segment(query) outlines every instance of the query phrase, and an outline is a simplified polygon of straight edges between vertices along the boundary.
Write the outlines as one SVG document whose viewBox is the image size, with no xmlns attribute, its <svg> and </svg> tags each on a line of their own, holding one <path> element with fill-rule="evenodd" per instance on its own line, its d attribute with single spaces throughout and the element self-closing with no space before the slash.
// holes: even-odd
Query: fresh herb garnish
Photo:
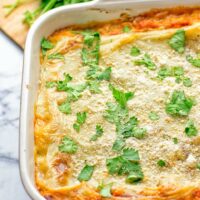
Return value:
<svg viewBox="0 0 200 200">
<path fill-rule="evenodd" d="M 88 84 L 72 85 L 69 83 L 72 79 L 72 78 L 69 74 L 65 74 L 64 72 L 64 80 L 51 82 L 46 82 L 46 87 L 49 88 L 56 87 L 57 91 L 64 91 L 68 93 L 67 97 L 66 101 L 65 101 L 61 104 L 58 107 L 60 111 L 66 114 L 70 114 L 71 112 L 71 107 L 70 103 L 76 101 L 81 97 L 81 93 L 86 89 L 87 85 Z"/>
<path fill-rule="evenodd" d="M 174 137 L 176 138 L 173 138 L 173 142 L 174 144 L 178 144 L 178 138 Z"/>
<path fill-rule="evenodd" d="M 98 65 L 99 61 L 99 57 L 100 39 L 100 34 L 97 32 L 88 32 L 86 33 L 82 33 L 84 34 L 84 38 L 83 45 L 84 43 L 82 50 L 82 54 L 81 52 L 83 64 L 86 65 L 91 66 Z"/>
<path fill-rule="evenodd" d="M 124 121 L 128 116 L 128 110 L 126 108 L 122 108 L 119 104 L 109 103 L 107 103 L 107 109 L 105 115 L 104 114 L 105 119 L 111 123 L 118 124 L 122 121 Z"/>
<path fill-rule="evenodd" d="M 93 32 L 89 30 L 89 31 L 82 32 L 83 37 L 83 46 L 81 55 L 82 59 L 83 65 L 90 67 L 89 68 L 86 73 L 86 78 L 89 89 L 91 93 L 99 93 L 101 92 L 100 87 L 100 81 L 106 80 L 104 81 L 109 81 L 111 76 L 111 72 L 112 70 L 110 66 L 103 71 L 98 66 L 99 62 L 100 38 L 100 34 L 97 32 Z"/>
<path fill-rule="evenodd" d="M 99 185 L 98 188 L 100 191 L 100 195 L 103 197 L 111 197 L 112 196 L 111 191 L 112 186 L 113 184 L 112 183 L 108 184 L 103 184 L 103 183 Z"/>
<path fill-rule="evenodd" d="M 117 126 L 117 133 L 120 133 L 118 134 L 123 135 L 124 138 L 127 138 L 133 136 L 133 128 L 134 128 L 138 125 L 138 121 L 136 117 L 131 117 L 128 122 L 124 123 L 126 124 L 118 123 Z"/>
<path fill-rule="evenodd" d="M 85 2 L 92 1 L 90 0 L 42 0 L 39 2 L 41 2 L 38 8 L 32 12 L 28 11 L 25 12 L 24 20 L 23 21 L 29 26 L 31 26 L 36 19 L 40 16 L 48 11 L 58 7 L 70 4 L 80 3 Z"/>
<path fill-rule="evenodd" d="M 73 128 L 78 132 L 80 131 L 81 124 L 82 126 L 85 122 L 87 117 L 87 113 L 85 112 L 81 112 L 83 113 L 80 112 L 78 113 L 77 114 L 77 118 L 76 123 L 73 124 Z"/>
<path fill-rule="evenodd" d="M 113 68 L 109 67 L 107 68 L 97 76 L 97 79 L 100 80 L 104 80 L 109 81 L 110 79 L 111 74 L 112 70 L 112 69 Z"/>
<path fill-rule="evenodd" d="M 60 91 L 68 91 L 68 81 L 69 83 L 72 79 L 72 77 L 68 74 L 64 73 L 64 80 L 60 81 L 57 82 L 57 90 Z"/>
<path fill-rule="evenodd" d="M 192 82 L 190 78 L 184 78 L 183 81 L 183 85 L 186 87 L 191 87 L 192 86 Z"/>
<path fill-rule="evenodd" d="M 131 30 L 132 29 L 128 26 L 124 26 L 123 29 L 124 34 L 125 33 L 129 33 Z"/>
<path fill-rule="evenodd" d="M 58 106 L 58 108 L 62 113 L 67 114 L 71 114 L 71 106 L 69 102 L 67 101 L 64 102 Z"/>
<path fill-rule="evenodd" d="M 91 179 L 94 169 L 94 166 L 89 165 L 85 165 L 84 168 L 83 168 L 78 176 L 78 180 L 81 181 L 87 181 Z"/>
<path fill-rule="evenodd" d="M 130 148 L 126 149 L 125 150 L 124 148 L 122 157 L 127 160 L 137 162 L 139 162 L 140 159 L 138 151 L 134 149 Z"/>
<path fill-rule="evenodd" d="M 58 147 L 59 151 L 65 153 L 69 153 L 71 154 L 76 153 L 76 152 L 78 148 L 77 144 L 70 138 L 66 136 L 61 140 L 61 143 Z"/>
<path fill-rule="evenodd" d="M 87 88 L 87 84 L 81 84 L 79 85 L 67 85 L 69 86 L 67 90 L 68 98 L 67 96 L 68 101 L 72 102 L 73 100 L 73 102 L 78 100 L 81 96 L 81 93 Z"/>
<path fill-rule="evenodd" d="M 171 98 L 169 103 L 166 104 L 166 109 L 165 109 L 168 114 L 175 116 L 187 116 L 189 113 L 191 109 L 194 104 L 194 101 L 190 98 L 185 96 L 185 95 L 184 91 L 180 91 L 176 90 L 177 91 L 174 91 Z"/>
<path fill-rule="evenodd" d="M 185 50 L 185 44 L 186 38 L 185 31 L 181 29 L 181 30 L 176 31 L 176 32 L 171 38 L 168 43 L 169 43 L 170 47 L 179 53 L 183 53 Z"/>
<path fill-rule="evenodd" d="M 184 76 L 184 70 L 183 68 L 179 66 L 174 66 L 176 67 L 163 67 L 159 70 L 158 74 L 158 78 L 160 78 L 162 80 L 166 78 L 167 77 L 174 77 L 176 78 L 176 82 L 179 83 L 183 82 L 183 85 L 187 87 L 191 87 L 192 86 L 192 82 L 191 79 Z"/>
<path fill-rule="evenodd" d="M 141 53 L 140 49 L 135 46 L 134 45 L 131 49 L 131 53 L 129 53 L 133 56 L 137 56 L 141 54 Z"/>
<path fill-rule="evenodd" d="M 4 16 L 8 17 L 17 7 L 19 7 L 22 2 L 20 1 L 22 0 L 17 0 L 12 4 L 5 5 L 2 7 L 6 9 L 6 15 Z"/>
<path fill-rule="evenodd" d="M 117 89 L 113 86 L 110 84 L 109 87 L 112 92 L 113 96 L 118 103 L 119 103 L 122 108 L 125 108 L 128 101 L 129 100 L 133 98 L 134 94 L 133 92 L 129 92 L 125 93 L 124 92 Z"/>
<path fill-rule="evenodd" d="M 196 67 L 200 67 L 200 58 L 193 58 L 193 57 L 189 55 L 187 56 L 186 57 L 187 61 L 191 64 Z"/>
<path fill-rule="evenodd" d="M 139 128 L 138 126 L 138 122 L 137 118 L 133 116 L 134 117 L 132 117 L 127 121 L 129 122 L 123 123 L 125 124 L 121 123 L 116 124 L 117 129 L 117 133 L 125 138 L 134 137 L 138 139 L 143 139 L 146 134 L 146 129 L 142 128 Z"/>
<path fill-rule="evenodd" d="M 158 160 L 157 163 L 158 166 L 161 167 L 165 167 L 166 166 L 166 162 L 163 160 Z"/>
<path fill-rule="evenodd" d="M 189 137 L 197 136 L 198 132 L 197 128 L 195 126 L 193 121 L 191 120 L 189 120 L 186 125 L 185 130 L 185 134 Z"/>
<path fill-rule="evenodd" d="M 95 94 L 100 93 L 101 93 L 100 86 L 100 82 L 95 80 L 90 80 L 92 81 L 88 81 L 87 83 L 89 87 L 90 92 L 93 93 L 97 93 Z"/>
<path fill-rule="evenodd" d="M 143 65 L 150 70 L 155 70 L 156 69 L 156 65 L 155 64 L 152 60 L 150 56 L 147 54 L 145 54 L 142 59 L 134 61 L 135 64 L 141 66 L 139 65 Z"/>
<path fill-rule="evenodd" d="M 153 121 L 155 121 L 159 120 L 160 117 L 159 116 L 157 113 L 152 111 L 152 112 L 149 113 L 149 119 Z"/>
<path fill-rule="evenodd" d="M 125 139 L 122 137 L 120 137 L 116 139 L 112 147 L 112 150 L 118 152 L 120 152 L 125 146 Z"/>
<path fill-rule="evenodd" d="M 101 125 L 96 125 L 96 134 L 95 134 L 91 137 L 90 141 L 95 141 L 100 137 L 103 135 L 103 129 Z"/>
<path fill-rule="evenodd" d="M 134 126 L 132 136 L 138 139 L 142 139 L 146 136 L 146 132 L 147 132 L 145 128 L 135 127 Z"/>
<path fill-rule="evenodd" d="M 63 55 L 59 53 L 53 53 L 55 54 L 51 54 L 46 57 L 49 59 L 57 59 L 65 61 L 63 60 L 65 59 Z"/>
<path fill-rule="evenodd" d="M 127 175 L 127 177 L 126 181 L 129 183 L 134 183 L 138 182 L 142 180 L 144 176 L 143 175 L 141 167 L 139 163 L 140 158 L 139 157 L 138 151 L 134 150 L 136 149 L 124 149 L 122 155 L 109 159 L 106 160 L 106 164 L 109 174 L 114 175 L 114 174 L 121 175 Z"/>
<path fill-rule="evenodd" d="M 46 51 L 52 49 L 54 46 L 50 41 L 44 38 L 41 40 L 41 44 L 42 54 L 44 57 L 46 55 Z"/>
<path fill-rule="evenodd" d="M 196 165 L 197 169 L 199 169 L 200 171 L 200 163 L 196 163 L 198 164 Z"/>
<path fill-rule="evenodd" d="M 135 170 L 137 171 L 132 171 L 128 176 L 126 179 L 126 182 L 131 184 L 136 183 L 140 181 L 144 178 L 143 172 L 140 170 Z"/>
<path fill-rule="evenodd" d="M 167 77 L 168 77 L 172 76 L 172 72 L 171 68 L 163 67 L 158 71 L 158 77 L 162 80 L 166 78 Z"/>
<path fill-rule="evenodd" d="M 57 86 L 57 82 L 53 81 L 47 81 L 45 85 L 46 88 L 53 88 Z"/>
</svg>

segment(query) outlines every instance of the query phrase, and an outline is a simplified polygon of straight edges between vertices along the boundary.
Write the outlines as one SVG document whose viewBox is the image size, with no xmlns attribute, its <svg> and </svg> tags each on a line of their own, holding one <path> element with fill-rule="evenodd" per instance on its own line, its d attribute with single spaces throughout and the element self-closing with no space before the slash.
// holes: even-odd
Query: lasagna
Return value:
<svg viewBox="0 0 200 200">
<path fill-rule="evenodd" d="M 35 179 L 39 192 L 48 200 L 99 200 L 103 199 L 166 200 L 196 200 L 200 198 L 200 104 L 200 8 L 178 8 L 155 10 L 133 17 L 123 14 L 120 19 L 109 22 L 79 26 L 75 25 L 57 31 L 47 38 L 43 38 L 41 42 L 41 64 L 39 88 L 35 111 Z"/>
</svg>

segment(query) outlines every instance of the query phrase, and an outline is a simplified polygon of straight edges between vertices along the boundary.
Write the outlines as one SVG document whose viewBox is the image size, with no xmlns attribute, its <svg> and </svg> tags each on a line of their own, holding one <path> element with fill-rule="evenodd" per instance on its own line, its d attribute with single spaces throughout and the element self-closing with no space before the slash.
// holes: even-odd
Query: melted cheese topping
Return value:
<svg viewBox="0 0 200 200">
<path fill-rule="evenodd" d="M 85 83 L 85 75 L 88 67 L 82 65 L 81 52 L 82 44 L 82 40 L 80 36 L 66 36 L 60 40 L 52 50 L 48 51 L 47 55 L 42 62 L 41 67 L 40 87 L 36 104 L 35 142 L 36 148 L 36 179 L 39 188 L 54 189 L 73 187 L 80 184 L 77 177 L 86 163 L 96 166 L 92 178 L 87 182 L 91 187 L 96 188 L 103 181 L 106 183 L 113 183 L 113 188 L 122 188 L 129 194 L 139 193 L 147 188 L 155 188 L 161 186 L 169 186 L 173 185 L 177 187 L 193 186 L 197 188 L 200 184 L 200 170 L 195 167 L 200 161 L 200 136 L 188 138 L 184 132 L 188 119 L 193 119 L 197 128 L 200 128 L 200 98 L 199 94 L 200 90 L 199 82 L 200 78 L 200 69 L 191 65 L 186 59 L 186 55 L 191 55 L 195 57 L 200 50 L 199 24 L 192 27 L 186 28 L 187 39 L 185 53 L 179 54 L 170 47 L 167 42 L 172 35 L 176 30 L 135 34 L 137 33 L 120 34 L 116 36 L 102 36 L 101 39 L 99 68 L 104 69 L 111 66 L 112 70 L 110 83 L 111 83 L 121 90 L 134 92 L 136 96 L 128 102 L 129 115 L 137 117 L 141 127 L 147 128 L 147 136 L 143 139 L 138 139 L 131 137 L 126 140 L 126 147 L 137 149 L 140 155 L 140 161 L 144 175 L 144 180 L 135 185 L 127 184 L 124 176 L 110 175 L 106 167 L 106 159 L 119 155 L 111 150 L 116 137 L 115 125 L 108 122 L 103 116 L 107 108 L 106 103 L 115 101 L 108 86 L 109 81 L 102 81 L 100 85 L 101 94 L 92 94 L 87 88 L 82 94 L 78 101 L 71 103 L 72 109 L 72 113 L 67 115 L 59 111 L 58 105 L 65 100 L 67 96 L 66 92 L 59 92 L 54 88 L 46 88 L 46 81 L 52 81 L 63 80 L 63 73 L 70 74 L 73 78 L 72 83 L 79 84 Z M 183 90 L 187 96 L 193 97 L 196 103 L 187 117 L 173 117 L 167 114 L 165 110 L 166 103 L 174 90 Z M 156 78 L 159 70 L 163 66 L 181 66 L 184 70 L 185 76 L 192 80 L 192 87 L 186 87 L 181 83 L 176 83 L 174 77 L 168 77 L 161 81 Z M 78 145 L 78 151 L 74 154 L 60 153 L 58 149 L 61 139 L 66 135 L 73 139 Z M 156 65 L 156 70 L 151 71 L 143 66 L 134 65 L 134 61 L 142 58 L 147 52 Z M 76 120 L 76 113 L 84 111 L 88 112 L 88 116 L 85 123 L 81 127 L 79 134 L 72 128 Z M 95 128 L 96 124 L 102 124 L 104 131 L 103 135 L 96 141 L 90 141 L 91 136 L 95 134 Z M 57 59 L 48 61 L 47 56 L 58 52 L 62 52 L 65 62 Z M 137 46 L 141 51 L 141 55 L 134 57 L 129 54 L 133 46 Z M 158 113 L 160 119 L 156 121 L 150 120 L 148 116 L 151 111 Z M 167 166 L 163 168 L 158 167 L 157 161 L 161 159 L 166 160 Z M 178 144 L 174 144 L 173 138 L 178 138 Z M 74 40 L 76 45 L 71 45 Z"/>
</svg>

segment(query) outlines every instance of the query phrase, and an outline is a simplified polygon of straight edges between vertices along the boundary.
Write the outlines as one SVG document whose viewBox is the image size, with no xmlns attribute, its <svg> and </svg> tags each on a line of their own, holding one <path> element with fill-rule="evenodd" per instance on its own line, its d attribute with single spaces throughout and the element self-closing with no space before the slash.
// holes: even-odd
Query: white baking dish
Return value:
<svg viewBox="0 0 200 200">
<path fill-rule="evenodd" d="M 37 96 L 37 92 L 39 76 L 39 67 L 40 65 L 39 60 L 40 42 L 42 37 L 47 36 L 54 32 L 56 30 L 67 26 L 71 24 L 82 24 L 94 21 L 104 21 L 119 18 L 120 14 L 126 12 L 132 15 L 136 15 L 152 8 L 163 8 L 175 6 L 200 5 L 200 0 L 95 0 L 95 1 L 87 3 L 61 7 L 53 10 L 44 15 L 34 24 L 29 32 L 26 43 L 25 48 L 24 60 L 23 81 L 22 86 L 21 107 L 20 130 L 20 171 L 22 180 L 25 188 L 32 199 L 37 200 L 44 200 L 37 190 L 34 183 L 34 104 Z"/>
</svg>

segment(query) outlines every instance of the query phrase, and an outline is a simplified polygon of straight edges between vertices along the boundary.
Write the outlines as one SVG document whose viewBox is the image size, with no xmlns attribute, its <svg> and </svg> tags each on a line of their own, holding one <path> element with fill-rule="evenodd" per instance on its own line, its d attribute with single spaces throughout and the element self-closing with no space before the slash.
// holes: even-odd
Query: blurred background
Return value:
<svg viewBox="0 0 200 200">
<path fill-rule="evenodd" d="M 18 164 L 18 152 L 19 130 L 19 126 L 20 94 L 23 59 L 23 50 L 12 41 L 0 30 L 0 199 L 5 200 L 28 200 L 30 199 L 25 192 L 20 179 Z"/>
</svg>

